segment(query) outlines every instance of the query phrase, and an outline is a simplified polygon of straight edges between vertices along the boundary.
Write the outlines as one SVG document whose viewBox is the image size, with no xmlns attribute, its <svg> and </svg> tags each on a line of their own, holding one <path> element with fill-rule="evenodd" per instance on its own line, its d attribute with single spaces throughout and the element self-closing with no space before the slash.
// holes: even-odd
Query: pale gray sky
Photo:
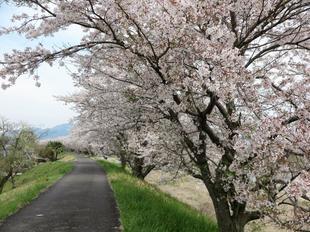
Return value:
<svg viewBox="0 0 310 232">
<path fill-rule="evenodd" d="M 74 112 L 70 108 L 70 106 L 65 106 L 62 102 L 58 102 L 54 96 L 67 95 L 75 91 L 71 78 L 65 69 L 57 66 L 51 67 L 47 65 L 42 65 L 38 72 L 40 78 L 41 88 L 35 87 L 35 83 L 31 78 L 24 76 L 17 81 L 16 85 L 5 90 L 0 88 L 0 115 L 12 121 L 19 122 L 25 122 L 33 126 L 50 127 L 67 122 L 74 116 Z M 0 36 L 0 57 L 6 52 L 8 52 L 12 49 L 22 49 L 27 46 L 32 46 L 41 43 L 49 47 L 58 47 L 65 43 L 76 44 L 81 36 L 81 31 L 77 28 L 70 28 L 70 30 L 57 33 L 54 37 L 42 38 L 35 41 L 28 41 L 22 36 L 15 34 Z M 6 26 L 11 24 L 10 19 L 13 14 L 17 14 L 23 10 L 10 5 L 4 4 L 0 6 L 0 27 Z M 0 78 L 0 87 L 1 85 L 1 76 Z"/>
</svg>

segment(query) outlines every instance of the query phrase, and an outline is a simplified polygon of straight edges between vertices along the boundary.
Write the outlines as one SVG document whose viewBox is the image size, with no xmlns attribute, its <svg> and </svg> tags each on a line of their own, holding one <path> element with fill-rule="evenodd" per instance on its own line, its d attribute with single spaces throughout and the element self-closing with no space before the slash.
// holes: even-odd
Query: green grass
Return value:
<svg viewBox="0 0 310 232">
<path fill-rule="evenodd" d="M 0 196 L 0 221 L 4 219 L 8 216 L 16 212 L 20 208 L 31 202 L 34 199 L 45 189 L 50 186 L 54 183 L 60 178 L 64 175 L 72 170 L 73 166 L 72 162 L 57 161 L 55 162 L 51 162 L 40 164 L 22 174 L 21 176 L 16 176 L 16 188 L 13 189 L 11 183 L 7 183 L 4 188 L 4 192 Z"/>
<path fill-rule="evenodd" d="M 106 172 L 113 189 L 120 210 L 122 225 L 125 232 L 186 232 L 191 231 L 200 232 L 210 232 L 217 231 L 217 227 L 215 223 L 204 215 L 187 205 L 180 202 L 168 195 L 162 192 L 153 186 L 137 179 L 121 169 L 118 165 L 110 163 L 106 161 L 98 161 Z"/>
</svg>

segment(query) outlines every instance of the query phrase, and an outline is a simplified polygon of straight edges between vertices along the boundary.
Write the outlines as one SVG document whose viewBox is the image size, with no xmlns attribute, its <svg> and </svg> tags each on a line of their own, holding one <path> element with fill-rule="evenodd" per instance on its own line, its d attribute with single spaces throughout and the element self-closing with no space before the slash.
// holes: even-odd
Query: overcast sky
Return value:
<svg viewBox="0 0 310 232">
<path fill-rule="evenodd" d="M 0 88 L 0 115 L 15 122 L 25 122 L 33 126 L 50 127 L 67 122 L 74 116 L 74 112 L 67 106 L 56 100 L 54 96 L 67 95 L 75 91 L 71 78 L 65 69 L 57 66 L 51 67 L 44 65 L 38 71 L 40 78 L 41 88 L 35 87 L 35 83 L 31 78 L 24 76 L 17 81 L 16 85 L 5 90 Z M 28 41 L 22 36 L 15 34 L 0 36 L 0 56 L 12 49 L 22 49 L 27 46 L 34 46 L 40 42 L 49 47 L 58 47 L 65 43 L 75 44 L 81 36 L 81 31 L 77 28 L 71 28 L 69 31 L 59 32 L 56 36 L 47 38 L 41 38 L 35 41 Z M 2 4 L 0 7 L 0 27 L 6 26 L 11 24 L 10 19 L 12 15 L 21 12 L 22 10 L 11 5 Z M 0 87 L 1 85 L 1 76 L 0 78 Z"/>
</svg>

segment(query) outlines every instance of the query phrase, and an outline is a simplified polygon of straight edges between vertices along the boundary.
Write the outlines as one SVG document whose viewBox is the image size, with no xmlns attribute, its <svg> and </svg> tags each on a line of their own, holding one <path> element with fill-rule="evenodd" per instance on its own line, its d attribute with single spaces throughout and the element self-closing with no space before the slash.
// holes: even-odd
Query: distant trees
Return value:
<svg viewBox="0 0 310 232">
<path fill-rule="evenodd" d="M 40 144 L 38 147 L 38 155 L 42 158 L 53 162 L 58 160 L 58 156 L 65 150 L 65 147 L 61 142 L 57 141 L 50 141 L 46 144 Z"/>
<path fill-rule="evenodd" d="M 123 167 L 127 166 L 131 167 L 133 174 L 139 178 L 144 179 L 157 165 L 162 166 L 162 162 L 169 153 L 168 151 L 162 152 L 159 139 L 155 140 L 151 135 L 152 127 L 158 124 L 158 119 L 155 113 L 147 115 L 148 111 L 151 113 L 134 95 L 132 91 L 127 85 L 123 85 L 116 81 L 110 80 L 108 85 L 105 79 L 99 76 L 95 78 L 80 77 L 77 84 L 84 91 L 75 95 L 59 98 L 63 101 L 74 104 L 76 109 L 80 112 L 80 116 L 76 121 L 70 137 L 67 141 L 69 147 L 75 146 L 75 150 L 80 151 L 86 151 L 89 153 L 110 155 L 108 154 L 113 154 L 119 157 Z"/>
<path fill-rule="evenodd" d="M 44 160 L 55 161 L 57 160 L 59 155 L 64 151 L 65 147 L 61 142 L 55 141 L 50 141 L 44 145 L 39 143 L 36 135 L 32 129 L 24 125 L 12 123 L 4 118 L 0 118 L 0 193 L 2 192 L 5 184 L 9 181 L 11 181 L 14 188 L 15 183 L 14 179 L 17 174 L 23 172 L 31 167 L 37 163 L 40 158 L 39 157 L 43 158 Z"/>
<path fill-rule="evenodd" d="M 13 124 L 8 121 L 4 119 L 0 119 L 0 193 L 1 193 L 5 184 L 10 180 L 11 180 L 14 188 L 14 178 L 18 172 L 22 172 L 27 169 L 33 165 L 33 156 L 35 153 L 35 149 L 37 145 L 37 138 L 33 131 L 27 127 L 20 125 Z"/>
</svg>

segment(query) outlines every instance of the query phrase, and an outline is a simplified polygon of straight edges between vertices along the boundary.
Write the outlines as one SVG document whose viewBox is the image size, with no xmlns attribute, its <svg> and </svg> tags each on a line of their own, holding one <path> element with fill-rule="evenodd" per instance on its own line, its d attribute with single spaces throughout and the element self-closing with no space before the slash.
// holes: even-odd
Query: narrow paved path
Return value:
<svg viewBox="0 0 310 232">
<path fill-rule="evenodd" d="M 40 195 L 40 197 L 14 215 L 8 218 L 0 227 L 0 232 L 108 232 L 119 231 L 119 215 L 113 194 L 107 180 L 106 176 L 96 162 L 87 158 L 78 157 L 73 171 L 58 182 L 47 191 Z"/>
</svg>

